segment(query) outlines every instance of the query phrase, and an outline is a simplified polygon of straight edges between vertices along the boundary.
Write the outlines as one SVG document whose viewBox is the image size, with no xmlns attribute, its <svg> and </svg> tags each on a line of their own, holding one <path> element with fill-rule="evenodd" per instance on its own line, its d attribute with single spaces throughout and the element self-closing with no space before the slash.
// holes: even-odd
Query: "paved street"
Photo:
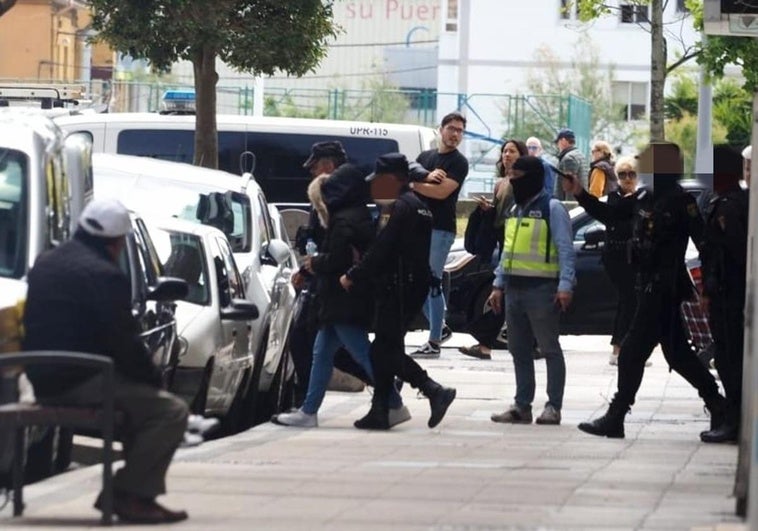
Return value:
<svg viewBox="0 0 758 531">
<path fill-rule="evenodd" d="M 627 419 L 625 440 L 607 440 L 584 435 L 575 425 L 602 411 L 615 386 L 615 368 L 607 364 L 608 337 L 564 337 L 568 376 L 562 426 L 503 425 L 490 422 L 490 413 L 506 408 L 513 396 L 513 367 L 508 352 L 497 350 L 491 362 L 466 358 L 454 348 L 471 340 L 458 334 L 444 349 L 440 359 L 422 362 L 440 382 L 457 387 L 458 397 L 442 424 L 435 430 L 427 429 L 428 403 L 406 387 L 403 393 L 414 419 L 384 434 L 356 431 L 351 423 L 369 408 L 369 393 L 329 393 L 320 414 L 320 428 L 307 430 L 265 424 L 243 433 L 179 452 L 169 474 L 169 495 L 160 499 L 172 508 L 188 508 L 191 520 L 175 526 L 182 529 L 478 530 L 507 529 L 730 529 L 744 529 L 736 517 L 731 493 L 737 456 L 737 446 L 703 445 L 697 436 L 709 423 L 696 393 L 682 378 L 667 371 L 660 352 L 655 353 L 632 413 Z M 0 511 L 0 529 L 72 529 L 97 525 L 98 513 L 91 507 L 99 488 L 99 466 L 76 470 L 25 489 L 28 505 L 24 519 L 11 520 L 9 506 Z M 538 361 L 536 415 L 544 402 L 545 362 Z M 422 342 L 424 334 L 409 334 L 408 342 Z"/>
</svg>

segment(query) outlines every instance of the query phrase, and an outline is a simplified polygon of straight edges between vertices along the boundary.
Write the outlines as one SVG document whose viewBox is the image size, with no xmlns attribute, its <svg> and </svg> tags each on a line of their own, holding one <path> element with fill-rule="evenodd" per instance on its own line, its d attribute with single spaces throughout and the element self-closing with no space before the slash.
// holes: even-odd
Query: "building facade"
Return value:
<svg viewBox="0 0 758 531">
<path fill-rule="evenodd" d="M 90 17 L 86 2 L 70 0 L 18 0 L 15 6 L 0 18 L 0 49 L 7 51 L 0 55 L 0 79 L 36 82 L 85 82 L 96 79 L 110 80 L 112 75 L 114 54 L 105 44 L 90 45 L 87 40 L 91 33 L 89 29 Z"/>
</svg>

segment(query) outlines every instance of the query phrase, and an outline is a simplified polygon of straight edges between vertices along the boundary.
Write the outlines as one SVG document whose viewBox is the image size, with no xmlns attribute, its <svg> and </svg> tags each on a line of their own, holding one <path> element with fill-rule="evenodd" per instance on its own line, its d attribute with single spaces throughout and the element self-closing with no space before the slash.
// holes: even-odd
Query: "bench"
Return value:
<svg viewBox="0 0 758 531">
<path fill-rule="evenodd" d="M 23 498 L 24 468 L 26 439 L 26 428 L 30 426 L 57 426 L 100 431 L 103 441 L 102 459 L 103 463 L 101 508 L 102 512 L 101 524 L 106 525 L 113 525 L 113 478 L 112 471 L 114 428 L 115 419 L 113 390 L 114 386 L 114 371 L 112 359 L 104 356 L 72 352 L 54 351 L 36 351 L 0 354 L 0 374 L 4 368 L 46 364 L 74 366 L 97 370 L 103 375 L 103 403 L 97 407 L 84 407 L 56 406 L 15 402 L 0 405 L 0 432 L 14 433 L 12 468 L 13 516 L 22 516 L 24 507 Z"/>
</svg>

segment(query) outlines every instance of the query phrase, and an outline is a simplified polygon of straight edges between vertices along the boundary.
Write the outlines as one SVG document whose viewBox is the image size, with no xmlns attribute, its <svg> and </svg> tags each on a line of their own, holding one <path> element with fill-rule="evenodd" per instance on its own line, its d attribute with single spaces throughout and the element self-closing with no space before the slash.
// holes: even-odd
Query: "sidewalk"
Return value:
<svg viewBox="0 0 758 531">
<path fill-rule="evenodd" d="M 191 519 L 173 527 L 190 530 L 225 529 L 434 530 L 555 529 L 731 530 L 746 529 L 735 515 L 732 489 L 737 457 L 737 446 L 701 444 L 698 435 L 709 423 L 696 392 L 679 375 L 669 373 L 659 352 L 654 353 L 632 414 L 627 417 L 625 440 L 596 438 L 580 432 L 575 425 L 602 412 L 615 387 L 615 367 L 607 365 L 608 337 L 562 337 L 567 363 L 567 383 L 562 426 L 492 424 L 488 416 L 512 403 L 514 370 L 507 351 L 496 351 L 491 362 L 464 357 L 455 347 L 470 343 L 468 336 L 457 335 L 445 347 L 439 360 L 421 361 L 435 379 L 458 388 L 458 396 L 443 422 L 434 430 L 427 429 L 428 402 L 406 386 L 402 394 L 414 418 L 388 432 L 360 432 L 351 423 L 368 411 L 369 393 L 329 393 L 320 413 L 320 428 L 307 430 L 281 427 L 268 423 L 238 435 L 179 451 L 169 473 L 169 495 L 160 499 L 170 507 L 188 509 Z M 9 506 L 0 511 L 0 529 L 76 529 L 97 525 L 99 514 L 91 507 L 100 486 L 99 466 L 77 470 L 26 488 L 27 509 L 23 519 L 13 520 Z M 537 362 L 537 415 L 544 401 L 545 368 L 543 360 Z M 422 343 L 424 334 L 409 334 L 408 345 Z"/>
</svg>

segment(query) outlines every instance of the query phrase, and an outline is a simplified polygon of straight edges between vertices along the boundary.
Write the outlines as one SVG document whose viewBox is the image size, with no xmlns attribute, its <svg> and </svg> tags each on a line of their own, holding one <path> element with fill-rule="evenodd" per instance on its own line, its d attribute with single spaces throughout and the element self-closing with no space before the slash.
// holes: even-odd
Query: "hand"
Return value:
<svg viewBox="0 0 758 531">
<path fill-rule="evenodd" d="M 569 291 L 558 291 L 555 296 L 554 301 L 558 306 L 562 312 L 566 312 L 571 303 L 573 294 Z"/>
<path fill-rule="evenodd" d="M 342 287 L 345 291 L 349 291 L 352 287 L 353 283 L 353 281 L 349 279 L 346 275 L 342 275 L 339 280 Z"/>
<path fill-rule="evenodd" d="M 291 277 L 291 282 L 293 286 L 297 291 L 303 288 L 306 282 L 305 276 L 297 270 Z"/>
<path fill-rule="evenodd" d="M 494 288 L 494 286 L 487 300 L 487 304 L 489 304 L 492 309 L 494 313 L 499 314 L 502 312 L 503 290 L 500 288 Z"/>
<path fill-rule="evenodd" d="M 441 169 L 435 169 L 430 172 L 425 179 L 425 181 L 430 183 L 439 184 L 446 176 L 446 172 Z"/>
<path fill-rule="evenodd" d="M 478 196 L 474 198 L 477 203 L 478 208 L 484 211 L 486 211 L 492 208 L 493 208 L 493 206 L 487 198 L 482 196 Z"/>
<path fill-rule="evenodd" d="M 568 173 L 565 177 L 563 176 L 559 176 L 562 180 L 562 187 L 565 193 L 569 193 L 576 197 L 582 193 L 582 186 L 581 182 L 575 174 Z"/>
</svg>

